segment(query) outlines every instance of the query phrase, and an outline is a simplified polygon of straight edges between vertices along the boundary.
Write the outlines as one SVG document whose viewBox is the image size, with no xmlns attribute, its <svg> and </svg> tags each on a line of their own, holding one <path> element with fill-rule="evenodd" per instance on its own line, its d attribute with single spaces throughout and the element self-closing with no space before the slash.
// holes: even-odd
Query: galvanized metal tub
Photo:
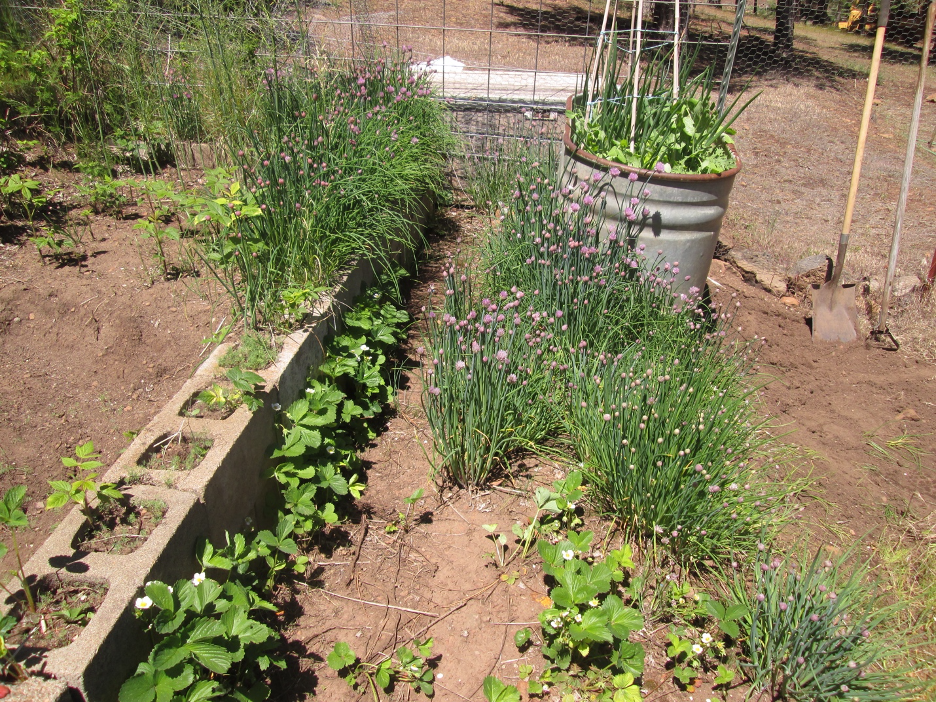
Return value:
<svg viewBox="0 0 936 702">
<path fill-rule="evenodd" d="M 679 272 L 673 287 L 673 292 L 688 294 L 692 287 L 702 292 L 711 266 L 721 226 L 735 178 L 741 169 L 741 162 L 732 146 L 737 166 L 719 174 L 683 174 L 661 173 L 634 168 L 598 157 L 575 145 L 571 139 L 571 126 L 567 121 L 563 136 L 564 148 L 560 175 L 573 167 L 580 179 L 590 178 L 593 171 L 606 173 L 614 166 L 624 175 L 634 172 L 649 193 L 642 206 L 650 209 L 649 221 L 637 241 L 637 245 L 644 244 L 649 258 L 655 258 L 659 252 L 663 260 L 672 264 L 678 263 Z M 605 207 L 606 224 L 616 224 L 622 217 L 621 211 L 628 205 L 623 191 L 629 186 L 626 177 L 610 179 L 615 196 L 609 191 Z M 573 96 L 567 100 L 567 109 L 572 110 Z M 621 192 L 614 189 L 614 184 L 620 184 Z"/>
</svg>

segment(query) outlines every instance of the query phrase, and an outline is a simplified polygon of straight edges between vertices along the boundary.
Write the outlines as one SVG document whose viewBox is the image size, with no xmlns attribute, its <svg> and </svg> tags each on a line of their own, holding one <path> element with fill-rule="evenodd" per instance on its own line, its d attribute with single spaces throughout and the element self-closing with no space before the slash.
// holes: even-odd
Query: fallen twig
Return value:
<svg viewBox="0 0 936 702">
<path fill-rule="evenodd" d="M 378 607 L 385 608 L 438 618 L 440 614 L 429 612 L 393 605 L 374 602 L 342 595 L 322 589 L 319 589 L 323 594 L 358 603 Z M 309 586 L 304 583 L 299 583 L 307 587 Z"/>
<path fill-rule="evenodd" d="M 365 516 L 363 519 L 364 524 L 363 525 L 361 536 L 358 542 L 354 555 L 352 559 L 350 571 L 345 583 L 346 588 L 351 583 L 354 578 L 355 569 L 359 558 L 362 546 L 367 534 L 368 526 L 368 522 Z"/>
</svg>

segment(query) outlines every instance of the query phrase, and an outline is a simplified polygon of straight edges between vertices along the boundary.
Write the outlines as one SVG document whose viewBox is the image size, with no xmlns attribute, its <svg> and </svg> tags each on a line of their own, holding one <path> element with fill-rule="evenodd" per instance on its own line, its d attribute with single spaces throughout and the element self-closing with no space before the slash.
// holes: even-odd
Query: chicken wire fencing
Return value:
<svg viewBox="0 0 936 702">
<path fill-rule="evenodd" d="M 752 0 L 707 2 L 659 0 L 456 0 L 349 0 L 320 4 L 303 15 L 312 43 L 331 55 L 362 55 L 382 45 L 411 49 L 414 63 L 432 69 L 439 94 L 448 99 L 468 135 L 513 136 L 522 117 L 544 122 L 539 129 L 555 124 L 569 95 L 581 91 L 600 33 L 616 28 L 622 61 L 637 52 L 670 48 L 678 37 L 684 56 L 695 53 L 698 68 L 713 64 L 717 79 L 729 78 L 732 92 L 772 81 L 785 81 L 833 90 L 844 82 L 867 79 L 878 13 L 877 2 L 852 3 L 845 0 Z M 892 3 L 881 80 L 913 81 L 914 67 L 919 63 L 927 3 L 923 0 Z"/>
</svg>

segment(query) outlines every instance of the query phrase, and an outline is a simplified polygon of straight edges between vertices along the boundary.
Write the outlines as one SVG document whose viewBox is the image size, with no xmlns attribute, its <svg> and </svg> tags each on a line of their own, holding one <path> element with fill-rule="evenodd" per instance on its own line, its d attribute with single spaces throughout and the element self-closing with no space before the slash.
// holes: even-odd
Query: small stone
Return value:
<svg viewBox="0 0 936 702">
<path fill-rule="evenodd" d="M 830 257 L 824 254 L 818 254 L 801 259 L 792 265 L 789 271 L 789 276 L 794 277 L 805 274 L 820 269 L 825 269 L 831 260 Z"/>
<path fill-rule="evenodd" d="M 919 278 L 915 275 L 896 276 L 892 282 L 891 295 L 896 298 L 901 298 L 910 294 L 919 286 L 920 282 Z"/>
<path fill-rule="evenodd" d="M 898 414 L 895 418 L 896 421 L 921 421 L 921 418 L 915 410 L 911 408 L 907 408 Z"/>
<path fill-rule="evenodd" d="M 14 317 L 12 321 L 15 323 L 21 322 L 21 318 L 19 317 Z"/>
<path fill-rule="evenodd" d="M 784 274 L 771 270 L 761 262 L 761 257 L 745 251 L 732 251 L 732 261 L 742 274 L 742 278 L 747 282 L 755 284 L 779 297 L 785 295 L 787 291 L 787 278 Z"/>
<path fill-rule="evenodd" d="M 786 305 L 792 307 L 796 307 L 800 305 L 799 301 L 796 297 L 790 296 L 785 296 L 780 298 L 780 302 Z"/>
<path fill-rule="evenodd" d="M 29 321 L 30 320 L 34 320 L 35 319 L 35 315 L 34 313 L 30 313 L 28 316 Z"/>
<path fill-rule="evenodd" d="M 132 406 L 126 406 L 123 410 L 128 412 L 132 410 Z"/>
</svg>

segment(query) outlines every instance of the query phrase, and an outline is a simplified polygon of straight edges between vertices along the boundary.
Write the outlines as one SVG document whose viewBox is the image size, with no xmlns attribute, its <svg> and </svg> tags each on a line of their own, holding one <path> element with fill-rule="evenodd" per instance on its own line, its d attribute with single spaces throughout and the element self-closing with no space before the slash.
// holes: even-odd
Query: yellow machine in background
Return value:
<svg viewBox="0 0 936 702">
<path fill-rule="evenodd" d="M 871 3 L 865 7 L 852 4 L 847 21 L 838 22 L 838 28 L 850 32 L 863 32 L 872 33 L 875 31 L 877 10 L 877 4 Z"/>
</svg>

